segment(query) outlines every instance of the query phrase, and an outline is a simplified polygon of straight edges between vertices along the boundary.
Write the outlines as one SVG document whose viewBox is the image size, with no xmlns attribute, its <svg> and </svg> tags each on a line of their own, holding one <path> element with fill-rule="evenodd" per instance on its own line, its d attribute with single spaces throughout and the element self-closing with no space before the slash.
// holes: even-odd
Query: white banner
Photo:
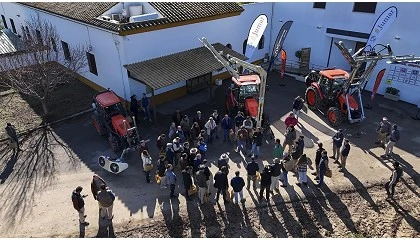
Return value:
<svg viewBox="0 0 420 240">
<path fill-rule="evenodd" d="M 250 60 L 254 52 L 257 47 L 260 40 L 268 24 L 268 20 L 266 15 L 262 14 L 256 18 L 251 26 L 248 37 L 247 42 L 247 43 L 245 54 Z"/>
<path fill-rule="evenodd" d="M 383 35 L 389 27 L 395 20 L 397 17 L 397 9 L 394 5 L 385 10 L 379 17 L 375 23 L 372 29 L 364 51 L 367 52 L 372 51 L 378 41 Z"/>
</svg>

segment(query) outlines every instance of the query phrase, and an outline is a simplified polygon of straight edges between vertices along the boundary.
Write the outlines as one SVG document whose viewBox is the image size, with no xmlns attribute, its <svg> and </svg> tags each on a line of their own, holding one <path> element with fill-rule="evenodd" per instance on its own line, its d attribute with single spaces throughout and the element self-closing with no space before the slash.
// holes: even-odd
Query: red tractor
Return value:
<svg viewBox="0 0 420 240">
<path fill-rule="evenodd" d="M 121 99 L 111 90 L 107 90 L 97 94 L 93 98 L 93 103 L 94 113 L 92 116 L 93 123 L 99 135 L 103 136 L 108 134 L 108 141 L 113 151 L 117 152 L 123 149 L 130 148 L 138 148 L 140 140 L 136 124 L 128 114 Z"/>
<path fill-rule="evenodd" d="M 354 98 L 351 93 L 356 93 L 360 88 L 356 85 L 352 89 L 349 78 L 350 76 L 348 72 L 340 69 L 326 69 L 319 72 L 313 71 L 305 78 L 307 87 L 305 96 L 308 107 L 313 110 L 318 110 L 327 115 L 329 122 L 332 126 L 339 126 L 344 120 L 346 116 L 351 123 L 363 121 L 364 117 L 364 112 Z"/>
</svg>

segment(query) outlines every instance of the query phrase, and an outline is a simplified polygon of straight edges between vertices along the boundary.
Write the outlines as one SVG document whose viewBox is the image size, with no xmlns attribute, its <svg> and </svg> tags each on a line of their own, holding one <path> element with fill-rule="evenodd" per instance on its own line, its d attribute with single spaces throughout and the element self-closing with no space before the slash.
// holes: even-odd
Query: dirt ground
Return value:
<svg viewBox="0 0 420 240">
<path fill-rule="evenodd" d="M 398 183 L 397 192 L 393 199 L 386 199 L 385 191 L 381 185 L 372 186 L 367 189 L 367 194 L 374 200 L 374 208 L 366 203 L 365 196 L 360 195 L 357 191 L 343 191 L 339 193 L 325 192 L 325 198 L 309 198 L 267 206 L 255 204 L 251 202 L 246 203 L 246 207 L 232 204 L 218 206 L 212 204 L 200 206 L 197 200 L 189 202 L 186 209 L 178 209 L 162 212 L 162 216 L 149 220 L 129 222 L 115 226 L 117 237 L 130 238 L 159 238 L 212 237 L 247 238 L 266 237 L 285 238 L 289 237 L 300 238 L 326 237 L 343 238 L 353 237 L 398 238 L 420 238 L 420 206 L 418 201 L 411 200 L 419 197 L 407 188 L 407 184 L 414 188 L 412 181 Z M 273 198 L 282 198 L 276 194 Z"/>
</svg>

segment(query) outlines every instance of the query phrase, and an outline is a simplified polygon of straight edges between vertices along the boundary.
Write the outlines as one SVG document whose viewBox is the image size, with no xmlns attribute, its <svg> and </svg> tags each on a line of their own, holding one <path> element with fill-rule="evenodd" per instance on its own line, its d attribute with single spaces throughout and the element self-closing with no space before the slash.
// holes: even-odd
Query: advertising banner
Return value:
<svg viewBox="0 0 420 240">
<path fill-rule="evenodd" d="M 293 21 L 286 21 L 288 22 L 284 23 L 279 32 L 276 39 L 272 52 L 268 69 L 267 68 L 267 72 L 269 72 L 272 66 L 272 65 L 282 49 L 282 46 L 288 33 Z"/>
<path fill-rule="evenodd" d="M 251 26 L 250 30 L 248 35 L 246 48 L 245 55 L 247 58 L 251 59 L 252 56 L 255 50 L 258 46 L 258 44 L 268 24 L 268 20 L 266 15 L 262 14 L 256 18 Z"/>
<path fill-rule="evenodd" d="M 371 99 L 371 101 L 372 103 L 375 96 L 380 85 L 382 79 L 384 75 L 386 69 L 382 69 L 382 70 L 378 72 L 375 83 L 374 82 L 374 86 L 372 90 Z"/>
<path fill-rule="evenodd" d="M 369 37 L 364 51 L 367 52 L 372 51 L 375 45 L 383 35 L 389 27 L 395 20 L 397 17 L 397 7 L 393 6 L 387 9 L 379 16 L 372 29 Z"/>
</svg>

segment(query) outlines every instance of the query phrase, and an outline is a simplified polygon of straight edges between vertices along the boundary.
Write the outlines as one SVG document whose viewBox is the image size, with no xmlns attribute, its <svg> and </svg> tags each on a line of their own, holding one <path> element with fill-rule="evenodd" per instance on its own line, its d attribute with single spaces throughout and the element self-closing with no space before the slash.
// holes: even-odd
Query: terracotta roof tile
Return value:
<svg viewBox="0 0 420 240">
<path fill-rule="evenodd" d="M 193 49 L 140 62 L 126 65 L 123 66 L 130 71 L 130 75 L 136 80 L 153 88 L 153 89 L 157 89 L 206 74 L 213 71 L 223 68 L 223 65 L 215 59 L 211 52 L 206 47 L 201 47 Z M 223 55 L 229 54 L 243 60 L 248 60 L 245 56 L 230 49 L 220 43 L 215 43 L 213 45 L 217 51 L 223 51 Z"/>
</svg>

